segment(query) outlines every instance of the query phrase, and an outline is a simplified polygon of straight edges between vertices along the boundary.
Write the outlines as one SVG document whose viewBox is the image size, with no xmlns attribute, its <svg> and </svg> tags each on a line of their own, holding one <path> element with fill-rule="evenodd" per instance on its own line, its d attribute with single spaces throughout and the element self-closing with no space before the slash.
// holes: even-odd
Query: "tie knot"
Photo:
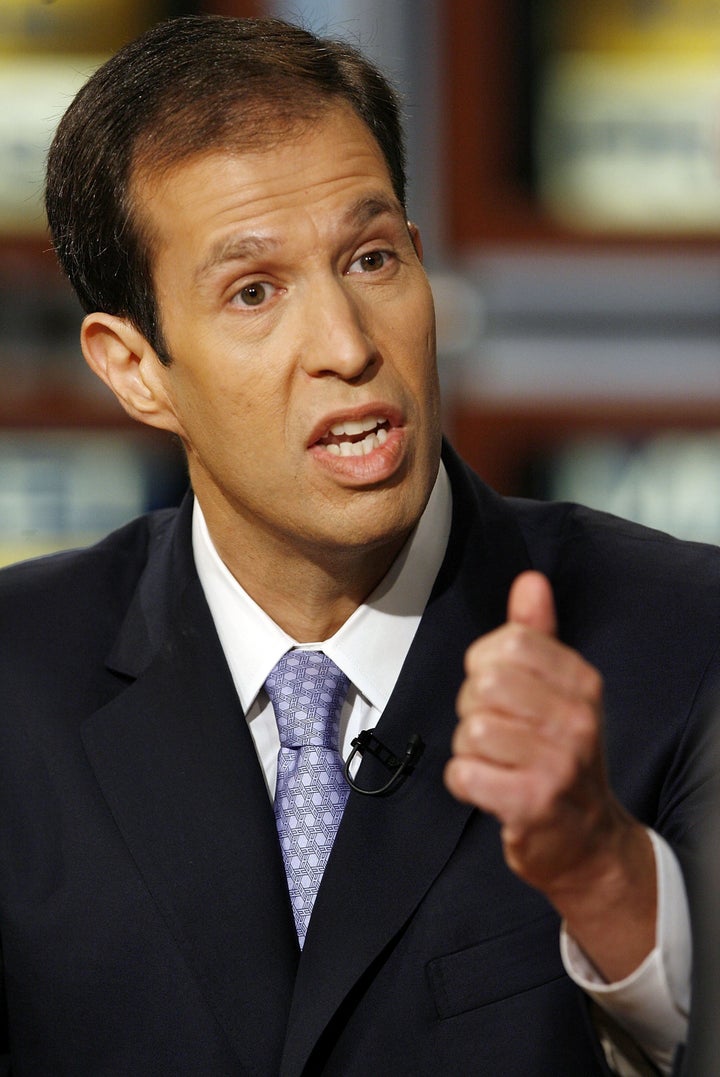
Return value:
<svg viewBox="0 0 720 1077">
<path fill-rule="evenodd" d="M 285 654 L 275 666 L 264 684 L 275 712 L 282 748 L 296 748 L 309 744 L 337 750 L 340 711 L 348 689 L 348 678 L 325 653 L 312 651 L 290 651 Z"/>
</svg>

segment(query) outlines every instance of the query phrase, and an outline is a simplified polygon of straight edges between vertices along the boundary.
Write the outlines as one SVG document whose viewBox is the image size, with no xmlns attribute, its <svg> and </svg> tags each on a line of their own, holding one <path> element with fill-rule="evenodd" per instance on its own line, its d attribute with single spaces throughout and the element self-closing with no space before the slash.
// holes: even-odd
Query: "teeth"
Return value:
<svg viewBox="0 0 720 1077">
<path fill-rule="evenodd" d="M 326 450 L 333 455 L 348 457 L 353 456 L 358 457 L 369 454 L 384 444 L 388 436 L 387 430 L 383 428 L 376 433 L 371 433 L 361 441 L 357 442 L 343 442 L 339 444 L 329 444 L 325 446 Z"/>
<path fill-rule="evenodd" d="M 377 417 L 369 416 L 361 420 L 345 421 L 339 422 L 331 426 L 330 431 L 333 435 L 339 436 L 344 435 L 356 435 L 373 430 L 383 421 Z"/>
<path fill-rule="evenodd" d="M 336 423 L 330 429 L 330 433 L 336 437 L 358 438 L 361 434 L 367 435 L 360 440 L 344 440 L 337 443 L 328 443 L 323 447 L 332 455 L 348 457 L 359 457 L 370 454 L 376 449 L 385 444 L 388 438 L 388 431 L 385 424 L 387 420 L 374 416 L 369 416 L 361 420 L 348 420 Z"/>
</svg>

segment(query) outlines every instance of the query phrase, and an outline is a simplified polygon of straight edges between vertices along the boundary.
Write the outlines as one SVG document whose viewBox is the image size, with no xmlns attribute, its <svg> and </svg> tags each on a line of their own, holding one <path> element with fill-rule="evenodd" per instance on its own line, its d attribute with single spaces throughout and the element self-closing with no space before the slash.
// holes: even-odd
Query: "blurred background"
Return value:
<svg viewBox="0 0 720 1077">
<path fill-rule="evenodd" d="M 357 43 L 393 78 L 405 97 L 409 145 L 411 217 L 421 226 L 437 306 L 446 431 L 467 460 L 500 492 L 581 500 L 683 536 L 720 541 L 720 0 L 365 0 L 253 0 L 0 0 L 0 562 L 91 540 L 143 510 L 178 500 L 186 481 L 181 458 L 173 443 L 126 420 L 117 402 L 86 369 L 77 343 L 81 313 L 50 251 L 40 197 L 45 153 L 57 120 L 89 72 L 118 46 L 161 18 L 180 13 L 276 14 Z"/>
</svg>

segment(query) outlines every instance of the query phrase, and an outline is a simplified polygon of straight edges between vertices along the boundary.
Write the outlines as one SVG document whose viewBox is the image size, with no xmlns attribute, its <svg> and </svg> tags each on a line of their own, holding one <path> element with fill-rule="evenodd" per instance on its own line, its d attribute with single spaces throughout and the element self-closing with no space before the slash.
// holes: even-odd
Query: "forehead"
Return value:
<svg viewBox="0 0 720 1077">
<path fill-rule="evenodd" d="M 184 160 L 157 174 L 150 172 L 141 173 L 133 186 L 133 202 L 156 253 L 182 240 L 186 246 L 191 234 L 196 247 L 222 242 L 223 233 L 242 230 L 252 233 L 282 226 L 300 228 L 304 220 L 346 216 L 351 206 L 369 198 L 385 205 L 387 211 L 405 217 L 395 195 L 385 157 L 367 126 L 347 105 L 329 107 L 315 119 L 274 134 L 270 131 L 264 144 L 244 152 L 234 147 L 211 150 Z"/>
</svg>

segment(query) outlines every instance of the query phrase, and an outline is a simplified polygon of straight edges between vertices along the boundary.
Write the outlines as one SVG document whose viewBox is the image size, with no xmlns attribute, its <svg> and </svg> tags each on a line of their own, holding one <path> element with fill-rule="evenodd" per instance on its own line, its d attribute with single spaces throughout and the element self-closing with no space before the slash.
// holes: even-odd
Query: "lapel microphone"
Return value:
<svg viewBox="0 0 720 1077">
<path fill-rule="evenodd" d="M 345 778 L 352 790 L 364 796 L 378 796 L 390 793 L 398 784 L 403 776 L 409 776 L 423 753 L 425 745 L 419 734 L 412 734 L 408 741 L 404 756 L 399 758 L 375 736 L 374 730 L 363 730 L 351 742 L 352 750 L 345 764 Z M 391 776 L 385 785 L 374 789 L 365 789 L 358 785 L 350 775 L 350 765 L 358 752 L 362 753 L 366 752 L 378 759 L 391 772 Z"/>
</svg>

